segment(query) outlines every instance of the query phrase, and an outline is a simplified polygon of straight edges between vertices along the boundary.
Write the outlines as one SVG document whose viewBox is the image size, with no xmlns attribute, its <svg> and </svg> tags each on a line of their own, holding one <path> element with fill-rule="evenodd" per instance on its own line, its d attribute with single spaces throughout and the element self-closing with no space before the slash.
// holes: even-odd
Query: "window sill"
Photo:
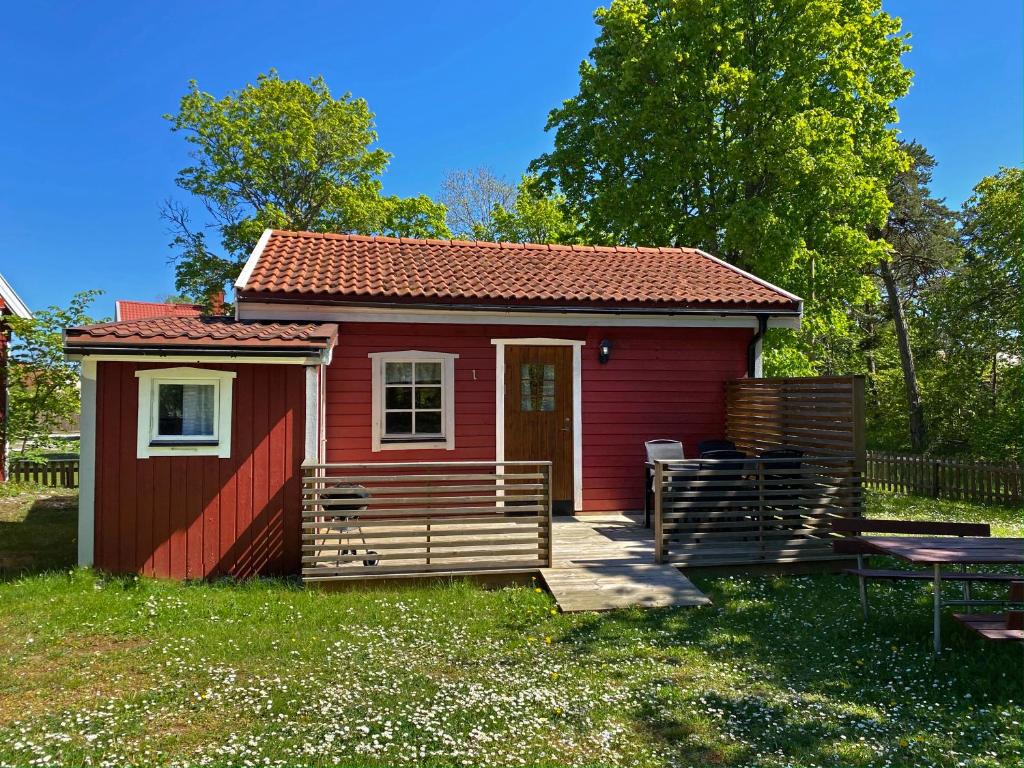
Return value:
<svg viewBox="0 0 1024 768">
<path fill-rule="evenodd" d="M 153 440 L 148 444 L 152 447 L 178 447 L 201 446 L 219 446 L 219 440 Z"/>
<path fill-rule="evenodd" d="M 442 450 L 454 450 L 454 440 L 441 439 L 413 440 L 404 439 L 394 440 L 381 440 L 380 444 L 375 450 L 383 451 L 392 450 L 415 450 L 419 449 Z"/>
<path fill-rule="evenodd" d="M 230 445 L 226 445 L 216 441 L 154 441 L 146 445 L 140 446 L 137 458 L 144 459 L 159 457 L 178 457 L 182 458 L 198 456 L 219 458 L 223 459 L 230 458 Z"/>
</svg>

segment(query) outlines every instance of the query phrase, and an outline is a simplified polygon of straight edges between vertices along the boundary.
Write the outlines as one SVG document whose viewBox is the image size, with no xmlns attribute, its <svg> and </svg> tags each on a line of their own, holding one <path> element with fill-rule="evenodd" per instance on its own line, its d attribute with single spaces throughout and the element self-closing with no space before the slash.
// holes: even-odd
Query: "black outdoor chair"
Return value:
<svg viewBox="0 0 1024 768">
<path fill-rule="evenodd" d="M 710 451 L 729 450 L 736 450 L 736 444 L 730 440 L 720 439 L 707 439 L 698 443 L 698 455 L 702 455 Z"/>
<path fill-rule="evenodd" d="M 653 439 L 645 442 L 646 459 L 644 474 L 644 513 L 645 527 L 650 527 L 651 513 L 651 508 L 653 504 L 654 488 L 654 462 L 658 460 L 676 460 L 683 461 L 685 457 L 682 443 L 678 440 L 666 439 Z"/>
<path fill-rule="evenodd" d="M 699 455 L 702 460 L 714 460 L 714 463 L 701 463 L 701 469 L 719 469 L 732 471 L 738 473 L 745 473 L 748 468 L 748 456 L 744 452 L 733 449 L 719 449 L 704 451 Z M 739 461 L 722 461 L 735 459 Z"/>
</svg>

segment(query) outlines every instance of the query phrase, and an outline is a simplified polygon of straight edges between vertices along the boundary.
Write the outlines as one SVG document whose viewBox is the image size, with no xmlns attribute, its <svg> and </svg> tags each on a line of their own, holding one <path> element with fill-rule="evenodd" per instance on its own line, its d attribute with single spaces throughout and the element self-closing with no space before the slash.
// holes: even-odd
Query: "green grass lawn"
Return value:
<svg viewBox="0 0 1024 768">
<path fill-rule="evenodd" d="M 1024 655 L 1020 646 L 985 645 L 948 620 L 944 655 L 931 655 L 929 586 L 922 584 L 873 584 L 874 619 L 867 625 L 860 621 L 855 580 L 838 576 L 693 576 L 715 602 L 710 608 L 560 615 L 547 593 L 528 587 L 486 590 L 463 583 L 319 593 L 286 581 L 198 584 L 100 576 L 84 570 L 32 571 L 70 562 L 74 522 L 73 499 L 22 495 L 0 500 L 0 555 L 9 572 L 0 585 L 0 765 L 284 765 L 1019 766 L 1024 718 Z M 869 515 L 991 520 L 997 533 L 1023 535 L 1022 511 L 872 495 Z M 28 552 L 36 565 L 15 558 Z"/>
</svg>

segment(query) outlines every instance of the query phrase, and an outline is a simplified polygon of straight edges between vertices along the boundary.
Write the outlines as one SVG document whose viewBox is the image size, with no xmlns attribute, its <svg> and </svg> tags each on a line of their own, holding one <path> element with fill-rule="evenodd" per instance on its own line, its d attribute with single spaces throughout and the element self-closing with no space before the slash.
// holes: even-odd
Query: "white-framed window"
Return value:
<svg viewBox="0 0 1024 768">
<path fill-rule="evenodd" d="M 208 455 L 229 458 L 231 442 L 231 403 L 234 372 L 197 368 L 179 367 L 136 371 L 139 383 L 137 457 L 185 455 Z"/>
<path fill-rule="evenodd" d="M 452 450 L 455 446 L 454 425 L 454 364 L 457 354 L 419 351 L 369 353 L 372 366 L 372 450 L 431 448 Z"/>
</svg>

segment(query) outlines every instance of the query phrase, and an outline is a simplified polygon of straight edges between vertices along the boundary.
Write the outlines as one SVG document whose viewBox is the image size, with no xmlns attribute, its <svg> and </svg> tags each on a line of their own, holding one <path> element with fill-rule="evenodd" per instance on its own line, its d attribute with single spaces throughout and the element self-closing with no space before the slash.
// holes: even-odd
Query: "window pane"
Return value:
<svg viewBox="0 0 1024 768">
<path fill-rule="evenodd" d="M 209 384 L 183 385 L 182 405 L 183 417 L 183 423 L 182 434 L 192 436 L 214 436 L 214 398 L 216 386 Z"/>
<path fill-rule="evenodd" d="M 416 388 L 416 409 L 441 409 L 441 387 L 420 386 Z"/>
<path fill-rule="evenodd" d="M 441 415 L 440 411 L 417 411 L 416 416 L 416 434 L 441 434 Z"/>
<path fill-rule="evenodd" d="M 385 405 L 387 409 L 410 409 L 412 406 L 412 387 L 395 387 L 391 386 L 386 388 Z"/>
<path fill-rule="evenodd" d="M 385 433 L 390 435 L 395 434 L 410 434 L 412 431 L 412 412 L 390 412 L 386 414 L 385 423 Z"/>
<path fill-rule="evenodd" d="M 158 385 L 158 435 L 183 435 L 182 412 L 183 385 Z"/>
<path fill-rule="evenodd" d="M 429 363 L 416 363 L 415 370 L 416 383 L 421 384 L 441 384 L 441 363 L 431 362 Z"/>
<path fill-rule="evenodd" d="M 525 412 L 542 411 L 549 412 L 555 410 L 555 368 L 553 364 L 542 364 L 530 363 L 521 365 L 521 410 Z"/>
<path fill-rule="evenodd" d="M 165 436 L 197 436 L 210 437 L 214 436 L 215 384 L 158 384 L 158 434 Z"/>
<path fill-rule="evenodd" d="M 386 383 L 392 384 L 395 383 L 412 383 L 412 375 L 413 363 L 395 363 L 389 362 L 385 364 L 385 371 Z"/>
</svg>

